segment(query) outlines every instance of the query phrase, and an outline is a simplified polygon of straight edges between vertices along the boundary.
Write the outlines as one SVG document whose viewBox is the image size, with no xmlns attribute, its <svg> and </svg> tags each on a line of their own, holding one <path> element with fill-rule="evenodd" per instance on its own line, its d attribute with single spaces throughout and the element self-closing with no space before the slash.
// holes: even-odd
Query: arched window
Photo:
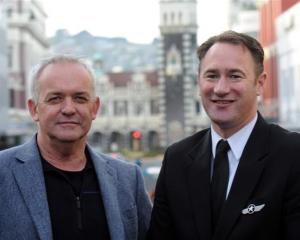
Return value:
<svg viewBox="0 0 300 240">
<path fill-rule="evenodd" d="M 175 16 L 174 12 L 172 12 L 171 15 L 171 24 L 174 24 Z"/>
<path fill-rule="evenodd" d="M 179 12 L 178 15 L 178 24 L 181 25 L 182 23 L 182 12 Z"/>
<path fill-rule="evenodd" d="M 168 22 L 168 17 L 167 13 L 164 13 L 163 16 L 163 21 L 165 22 L 163 22 L 166 26 Z"/>
<path fill-rule="evenodd" d="M 182 73 L 182 64 L 180 52 L 176 46 L 174 45 L 173 44 L 167 53 L 167 59 L 166 74 L 169 75 L 177 75 Z"/>
</svg>

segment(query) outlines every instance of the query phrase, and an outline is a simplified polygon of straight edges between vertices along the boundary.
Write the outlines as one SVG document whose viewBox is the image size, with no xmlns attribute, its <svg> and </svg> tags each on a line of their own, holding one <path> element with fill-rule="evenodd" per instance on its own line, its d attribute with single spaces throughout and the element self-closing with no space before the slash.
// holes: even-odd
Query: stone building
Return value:
<svg viewBox="0 0 300 240">
<path fill-rule="evenodd" d="M 46 14 L 40 1 L 36 0 L 20 0 L 16 1 L 5 1 L 5 14 L 7 21 L 7 54 L 8 76 L 9 100 L 9 105 L 10 109 L 9 114 L 10 121 L 8 127 L 11 135 L 16 135 L 16 140 L 15 144 L 22 142 L 26 136 L 31 135 L 34 130 L 34 126 L 26 109 L 26 100 L 30 92 L 30 86 L 31 84 L 28 79 L 29 71 L 31 67 L 47 55 L 49 46 L 45 31 L 45 26 Z"/>
<path fill-rule="evenodd" d="M 105 151 L 117 151 L 124 148 L 135 150 L 147 150 L 164 148 L 175 141 L 192 134 L 198 130 L 208 126 L 209 122 L 207 117 L 201 106 L 197 83 L 197 73 L 198 63 L 196 54 L 197 44 L 197 37 L 196 0 L 160 0 L 160 29 L 161 33 L 160 44 L 158 51 L 159 69 L 151 72 L 143 71 L 103 73 L 101 69 L 101 58 L 93 60 L 97 75 L 97 91 L 102 102 L 100 114 L 93 125 L 90 141 L 93 146 Z"/>
<path fill-rule="evenodd" d="M 160 139 L 159 135 L 161 119 L 161 114 L 159 111 L 159 103 L 158 76 L 157 71 L 145 72 L 111 72 L 104 74 L 96 68 L 97 78 L 97 95 L 100 95 L 101 106 L 98 117 L 93 123 L 89 140 L 93 147 L 102 151 L 118 151 L 125 148 L 138 151 L 141 150 L 151 150 L 161 148 Z"/>
</svg>

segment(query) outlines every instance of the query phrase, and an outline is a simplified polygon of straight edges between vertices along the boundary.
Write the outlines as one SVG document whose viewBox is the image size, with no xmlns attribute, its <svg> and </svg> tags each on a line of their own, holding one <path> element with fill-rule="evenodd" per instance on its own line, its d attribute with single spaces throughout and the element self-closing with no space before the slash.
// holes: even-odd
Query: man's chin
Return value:
<svg viewBox="0 0 300 240">
<path fill-rule="evenodd" d="M 66 135 L 62 135 L 52 136 L 52 139 L 56 139 L 55 140 L 60 142 L 63 143 L 74 143 L 83 139 L 84 137 L 84 135 L 80 135 L 70 134 L 64 134 Z"/>
<path fill-rule="evenodd" d="M 212 122 L 220 128 L 225 129 L 231 128 L 232 126 L 232 119 L 224 118 L 214 118 L 210 120 L 212 121 Z"/>
<path fill-rule="evenodd" d="M 226 124 L 232 121 L 232 119 L 226 115 L 220 114 L 215 114 L 214 116 L 210 116 L 211 121 L 215 122 L 217 124 Z"/>
</svg>

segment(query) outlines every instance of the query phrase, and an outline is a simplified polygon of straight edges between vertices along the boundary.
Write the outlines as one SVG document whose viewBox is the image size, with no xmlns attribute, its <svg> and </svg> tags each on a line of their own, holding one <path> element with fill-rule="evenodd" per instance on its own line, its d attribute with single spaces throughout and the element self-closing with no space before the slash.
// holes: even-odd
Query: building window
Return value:
<svg viewBox="0 0 300 240">
<path fill-rule="evenodd" d="M 117 116 L 126 116 L 128 112 L 128 105 L 126 100 L 118 100 L 114 101 L 114 115 Z"/>
<path fill-rule="evenodd" d="M 164 24 L 167 25 L 168 21 L 168 17 L 167 13 L 164 13 L 163 17 L 164 21 Z"/>
<path fill-rule="evenodd" d="M 142 102 L 135 102 L 134 107 L 134 115 L 139 116 L 143 114 L 144 113 L 144 109 L 143 104 Z"/>
<path fill-rule="evenodd" d="M 104 139 L 104 135 L 100 132 L 95 132 L 91 135 L 90 140 L 90 141 L 94 147 L 95 146 L 101 147 L 103 145 Z"/>
<path fill-rule="evenodd" d="M 182 69 L 181 56 L 179 49 L 174 45 L 173 44 L 167 53 L 167 59 L 166 74 L 169 75 L 177 75 L 182 73 Z"/>
<path fill-rule="evenodd" d="M 159 114 L 159 100 L 157 99 L 152 99 L 150 102 L 150 109 L 151 115 L 154 115 Z"/>
<path fill-rule="evenodd" d="M 8 46 L 7 56 L 8 60 L 7 58 L 8 67 L 10 68 L 13 68 L 13 48 L 12 46 Z"/>
<path fill-rule="evenodd" d="M 182 12 L 179 12 L 178 15 L 178 22 L 180 26 L 182 23 Z"/>
<path fill-rule="evenodd" d="M 15 91 L 12 89 L 10 89 L 10 107 L 13 108 L 15 107 Z"/>
<path fill-rule="evenodd" d="M 174 12 L 172 12 L 171 15 L 171 24 L 174 24 L 175 16 Z"/>
</svg>

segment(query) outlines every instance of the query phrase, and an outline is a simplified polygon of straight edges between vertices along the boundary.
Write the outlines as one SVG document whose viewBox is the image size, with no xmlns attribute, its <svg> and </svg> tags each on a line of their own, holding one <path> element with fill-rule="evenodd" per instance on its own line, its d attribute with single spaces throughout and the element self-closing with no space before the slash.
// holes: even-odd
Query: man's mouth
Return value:
<svg viewBox="0 0 300 240">
<path fill-rule="evenodd" d="M 61 121 L 63 122 L 58 122 L 59 125 L 76 125 L 80 123 L 73 121 Z"/>
<path fill-rule="evenodd" d="M 234 102 L 234 100 L 225 100 L 221 99 L 223 100 L 212 100 L 212 102 L 217 104 L 224 105 L 230 104 Z"/>
</svg>

